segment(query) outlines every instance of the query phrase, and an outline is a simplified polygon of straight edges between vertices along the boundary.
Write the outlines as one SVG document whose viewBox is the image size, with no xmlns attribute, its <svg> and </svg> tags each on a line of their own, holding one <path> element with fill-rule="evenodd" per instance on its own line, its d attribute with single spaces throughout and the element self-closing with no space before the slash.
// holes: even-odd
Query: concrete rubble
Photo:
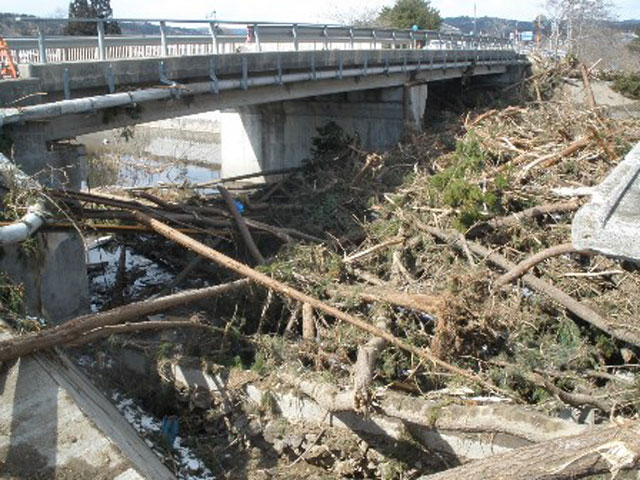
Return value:
<svg viewBox="0 0 640 480">
<path fill-rule="evenodd" d="M 628 153 L 625 158 L 606 178 L 602 183 L 593 190 L 591 201 L 580 209 L 575 215 L 572 225 L 572 242 L 575 248 L 581 250 L 592 250 L 609 256 L 636 261 L 640 260 L 640 244 L 637 240 L 640 235 L 640 143 Z"/>
</svg>

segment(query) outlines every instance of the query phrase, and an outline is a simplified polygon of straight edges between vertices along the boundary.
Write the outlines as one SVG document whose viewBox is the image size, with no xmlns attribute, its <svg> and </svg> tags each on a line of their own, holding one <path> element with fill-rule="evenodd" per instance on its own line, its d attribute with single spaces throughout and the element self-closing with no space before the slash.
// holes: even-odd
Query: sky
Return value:
<svg viewBox="0 0 640 480">
<path fill-rule="evenodd" d="M 385 5 L 394 4 L 393 0 L 189 0 L 110 0 L 115 16 L 121 18 L 168 18 L 182 19 L 210 17 L 215 9 L 217 19 L 230 20 L 301 22 L 335 22 L 336 13 L 343 17 L 350 13 Z M 478 16 L 491 16 L 522 20 L 531 20 L 544 11 L 542 0 L 476 0 Z M 70 0 L 0 0 L 0 11 L 31 14 L 39 16 L 50 16 L 55 13 L 66 12 Z M 473 16 L 474 0 L 432 0 L 432 5 L 439 9 L 442 16 Z M 613 0 L 614 10 L 619 19 L 640 19 L 640 0 Z"/>
</svg>

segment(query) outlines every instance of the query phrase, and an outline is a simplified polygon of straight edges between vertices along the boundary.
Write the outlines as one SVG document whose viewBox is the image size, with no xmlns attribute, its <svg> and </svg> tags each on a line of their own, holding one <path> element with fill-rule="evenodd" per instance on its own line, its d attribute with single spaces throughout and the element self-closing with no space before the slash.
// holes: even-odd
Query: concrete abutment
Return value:
<svg viewBox="0 0 640 480">
<path fill-rule="evenodd" d="M 4 246 L 0 258 L 0 269 L 6 273 L 13 282 L 23 285 L 25 310 L 27 314 L 58 323 L 87 312 L 89 308 L 88 283 L 84 244 L 78 233 L 48 232 L 38 232 L 33 239 L 36 244 Z M 86 151 L 84 146 L 68 142 L 46 142 L 43 128 L 37 124 L 27 124 L 10 129 L 13 161 L 23 172 L 38 180 L 43 186 L 79 189 L 86 176 Z"/>
<path fill-rule="evenodd" d="M 220 117 L 221 154 L 223 159 L 221 177 L 225 177 L 300 166 L 311 155 L 312 139 L 318 134 L 317 129 L 333 121 L 349 135 L 358 139 L 365 150 L 383 150 L 395 145 L 407 128 L 421 130 L 423 125 L 428 89 L 426 82 L 406 86 L 347 92 L 339 94 L 318 96 L 302 100 L 275 102 L 223 111 Z"/>
</svg>

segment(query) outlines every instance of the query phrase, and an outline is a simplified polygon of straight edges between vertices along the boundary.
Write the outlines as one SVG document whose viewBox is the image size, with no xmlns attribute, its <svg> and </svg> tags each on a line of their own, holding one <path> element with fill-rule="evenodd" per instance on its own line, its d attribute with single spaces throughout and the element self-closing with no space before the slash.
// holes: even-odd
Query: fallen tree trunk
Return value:
<svg viewBox="0 0 640 480">
<path fill-rule="evenodd" d="M 165 237 L 235 272 L 283 295 L 303 303 L 307 303 L 315 309 L 323 312 L 337 319 L 350 324 L 359 329 L 386 340 L 401 349 L 411 353 L 445 370 L 461 376 L 491 391 L 497 392 L 513 399 L 513 394 L 499 388 L 478 376 L 468 371 L 450 364 L 440 359 L 424 348 L 419 348 L 407 343 L 388 332 L 352 315 L 346 313 L 319 300 L 276 280 L 201 243 L 150 217 L 139 212 L 134 212 L 135 216 L 139 222 L 147 225 Z"/>
<path fill-rule="evenodd" d="M 584 83 L 585 96 L 587 100 L 588 107 L 593 110 L 597 107 L 594 94 L 589 77 L 589 71 L 585 64 L 581 64 L 581 70 L 583 85 Z"/>
<path fill-rule="evenodd" d="M 87 332 L 104 327 L 132 320 L 139 317 L 185 304 L 221 295 L 242 288 L 248 284 L 247 280 L 243 279 L 221 285 L 195 290 L 186 291 L 152 300 L 147 300 L 134 303 L 103 312 L 81 316 L 55 327 L 38 332 L 0 341 L 0 361 L 6 361 L 52 347 L 71 343 Z"/>
<path fill-rule="evenodd" d="M 479 433 L 506 434 L 528 442 L 542 442 L 590 431 L 592 427 L 548 416 L 522 406 L 498 404 L 488 405 L 476 405 L 472 404 L 460 405 L 443 403 L 442 399 L 431 400 L 406 395 L 387 390 L 381 390 L 375 397 L 377 411 L 389 417 L 396 418 L 404 422 L 442 431 L 466 433 Z M 276 377 L 315 401 L 319 406 L 331 413 L 336 413 L 355 410 L 353 402 L 356 394 L 354 390 L 339 391 L 336 387 L 316 377 L 304 377 L 286 372 L 279 372 Z"/>
<path fill-rule="evenodd" d="M 522 480 L 574 479 L 591 475 L 611 473 L 614 479 L 620 470 L 626 470 L 636 467 L 640 458 L 640 422 L 635 421 L 622 426 L 615 424 L 596 427 L 581 434 L 540 443 L 483 459 L 433 475 L 421 477 L 425 480 L 444 480 L 475 479 L 492 480 L 516 478 Z"/>
</svg>

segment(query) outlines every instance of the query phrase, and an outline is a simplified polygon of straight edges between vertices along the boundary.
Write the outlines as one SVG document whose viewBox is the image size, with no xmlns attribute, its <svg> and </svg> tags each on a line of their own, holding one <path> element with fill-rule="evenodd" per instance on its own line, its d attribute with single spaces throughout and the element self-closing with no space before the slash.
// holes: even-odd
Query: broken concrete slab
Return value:
<svg viewBox="0 0 640 480">
<path fill-rule="evenodd" d="M 52 351 L 23 358 L 0 366 L 0 477 L 5 478 L 30 478 L 175 479 L 174 475 L 167 469 L 117 410 L 65 356 Z M 0 322 L 0 337 L 11 335 L 10 331 Z"/>
<path fill-rule="evenodd" d="M 572 223 L 572 243 L 575 248 L 581 250 L 589 250 L 613 257 L 635 261 L 640 261 L 640 206 L 640 144 L 637 144 L 607 177 L 604 181 L 593 190 L 592 199 L 577 212 Z"/>
</svg>

